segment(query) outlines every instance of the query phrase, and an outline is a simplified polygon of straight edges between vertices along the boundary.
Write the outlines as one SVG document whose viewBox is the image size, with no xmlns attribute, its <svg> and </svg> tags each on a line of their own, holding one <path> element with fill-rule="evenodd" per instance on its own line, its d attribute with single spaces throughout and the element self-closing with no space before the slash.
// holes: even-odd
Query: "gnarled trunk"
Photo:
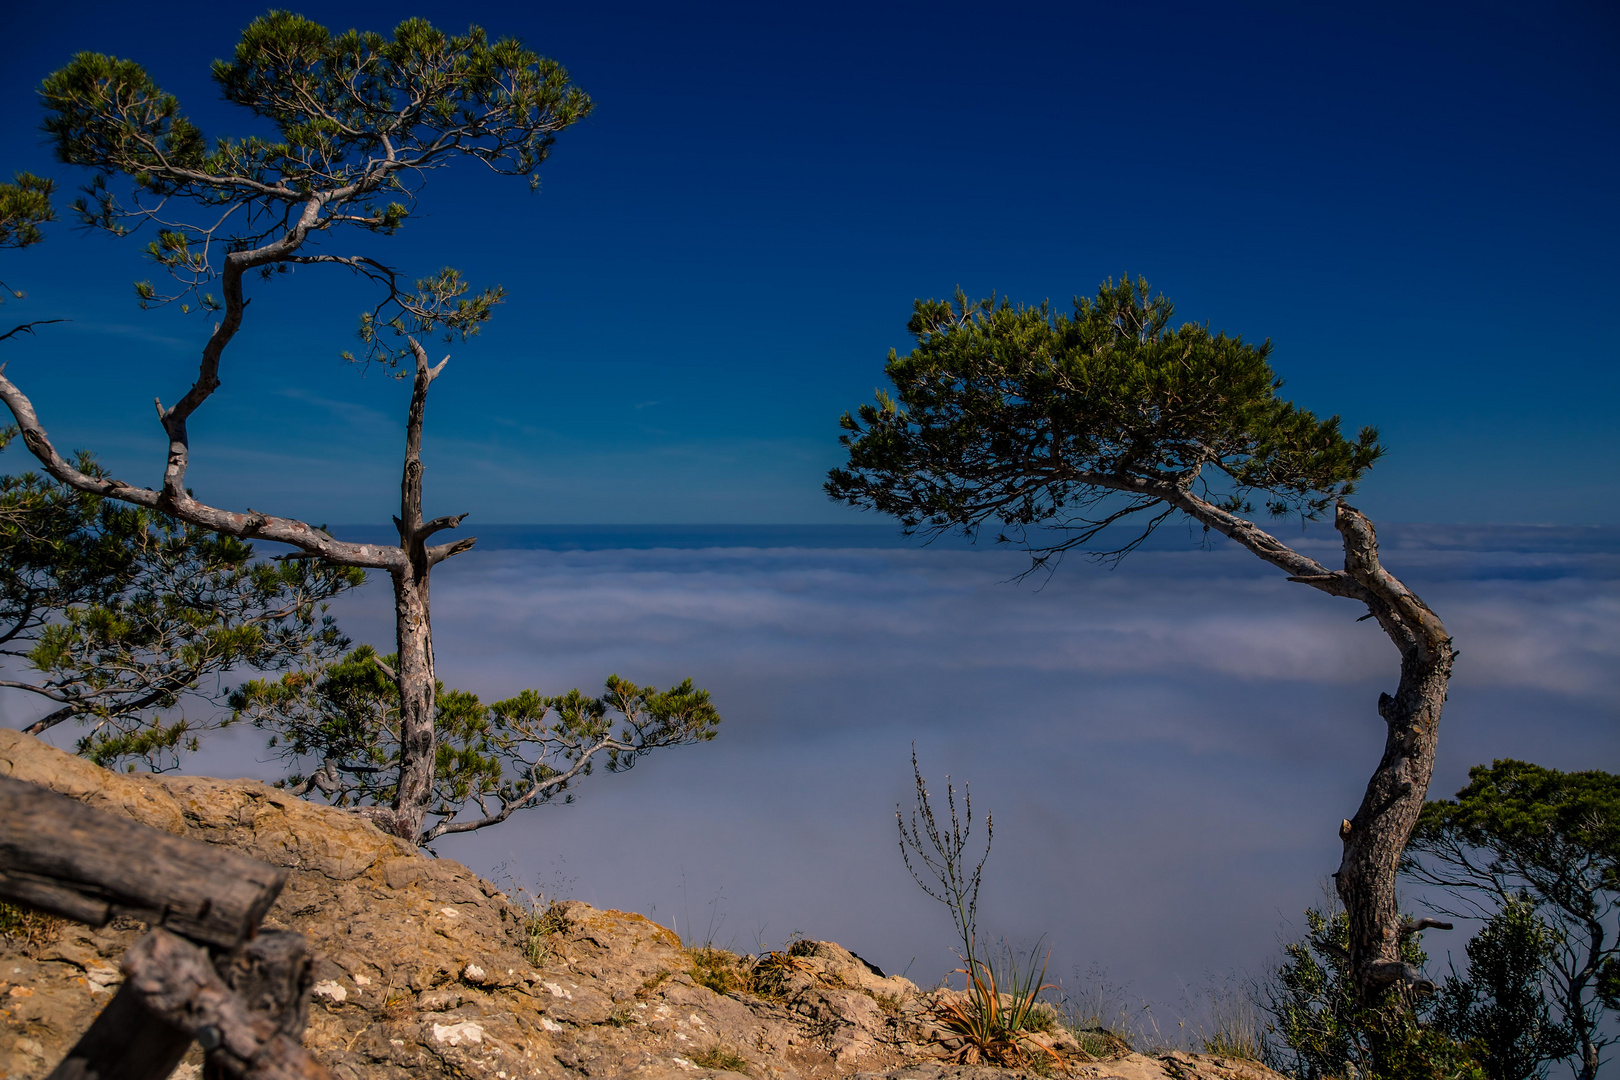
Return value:
<svg viewBox="0 0 1620 1080">
<path fill-rule="evenodd" d="M 1380 565 L 1375 529 L 1363 514 L 1341 501 L 1336 507 L 1335 526 L 1342 537 L 1345 569 L 1336 572 L 1293 550 L 1251 522 L 1179 488 L 1150 492 L 1288 573 L 1290 580 L 1363 603 L 1401 654 L 1400 680 L 1395 695 L 1381 694 L 1378 709 L 1387 726 L 1385 749 L 1356 814 L 1340 827 L 1344 853 L 1335 880 L 1350 919 L 1349 954 L 1359 996 L 1370 1005 L 1389 985 L 1419 983 L 1423 975 L 1400 961 L 1401 938 L 1417 928 L 1403 924 L 1396 898 L 1396 878 L 1400 859 L 1424 803 L 1434 765 L 1440 717 L 1456 652 L 1442 622 L 1425 603 Z"/>
<path fill-rule="evenodd" d="M 1423 977 L 1400 959 L 1401 938 L 1412 930 L 1404 926 L 1395 895 L 1399 861 L 1423 806 L 1434 767 L 1441 714 L 1456 653 L 1441 621 L 1420 599 L 1380 566 L 1374 528 L 1362 514 L 1341 503 L 1335 520 L 1345 549 L 1345 573 L 1365 588 L 1368 610 L 1401 652 L 1400 678 L 1395 695 L 1380 694 L 1378 709 L 1387 726 L 1384 752 L 1355 815 L 1340 829 L 1344 855 L 1334 881 L 1349 917 L 1350 960 L 1362 1001 L 1371 1004 L 1382 990 L 1394 984 L 1414 984 Z"/>
<path fill-rule="evenodd" d="M 469 545 L 466 541 L 430 549 L 425 542 L 437 530 L 458 525 L 462 516 L 423 523 L 421 437 L 428 388 L 445 364 L 429 367 L 425 351 L 413 338 L 410 342 L 416 362 L 401 483 L 401 514 L 395 518 L 404 564 L 390 569 L 395 597 L 397 655 L 394 674 L 399 696 L 400 752 L 398 780 L 390 824 L 395 833 L 414 842 L 422 835 L 424 818 L 431 802 L 436 762 L 436 679 L 432 648 L 429 583 L 432 565 Z"/>
<path fill-rule="evenodd" d="M 1455 652 L 1448 642 L 1438 651 L 1411 649 L 1403 651 L 1399 686 L 1394 696 L 1381 693 L 1377 707 L 1388 728 L 1383 755 L 1354 816 L 1341 829 L 1343 852 L 1340 869 L 1332 876 L 1349 917 L 1350 958 L 1361 1000 L 1370 1004 L 1381 990 L 1395 983 L 1415 983 L 1422 975 L 1401 961 L 1400 950 L 1404 929 L 1396 898 L 1396 877 L 1401 856 L 1424 804 L 1435 761 L 1439 722 Z"/>
<path fill-rule="evenodd" d="M 422 834 L 425 813 L 431 800 L 436 754 L 436 684 L 429 612 L 428 567 L 410 567 L 392 572 L 395 599 L 397 656 L 394 672 L 399 693 L 400 761 L 391 827 L 399 836 L 414 841 Z"/>
</svg>

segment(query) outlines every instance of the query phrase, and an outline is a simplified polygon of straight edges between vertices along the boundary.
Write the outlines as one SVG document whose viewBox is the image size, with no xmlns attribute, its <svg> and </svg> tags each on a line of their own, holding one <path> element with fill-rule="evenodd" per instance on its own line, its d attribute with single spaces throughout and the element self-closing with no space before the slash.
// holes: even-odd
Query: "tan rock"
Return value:
<svg viewBox="0 0 1620 1080">
<path fill-rule="evenodd" d="M 153 784 L 149 777 L 112 773 L 80 757 L 56 751 L 33 737 L 8 729 L 0 729 L 0 774 L 31 782 L 69 796 L 89 806 L 124 815 L 171 834 L 182 835 L 188 830 L 176 801 L 161 787 Z"/>
<path fill-rule="evenodd" d="M 627 1080 L 696 1080 L 733 1075 L 739 1061 L 752 1080 L 847 1076 L 912 1080 L 1006 1080 L 1008 1070 L 951 1065 L 935 1019 L 936 998 L 878 970 L 834 943 L 802 941 L 776 963 L 768 995 L 717 992 L 693 979 L 694 961 L 671 931 L 639 916 L 571 902 L 555 905 L 544 925 L 555 931 L 531 942 L 528 916 L 490 884 L 452 860 L 430 858 L 355 815 L 305 801 L 258 782 L 111 773 L 14 732 L 0 730 L 0 771 L 66 793 L 92 806 L 207 842 L 231 845 L 292 872 L 265 924 L 306 934 L 318 959 L 305 1044 L 343 1080 L 623 1078 Z M 46 1075 L 111 996 L 119 957 L 144 928 L 117 921 L 99 930 L 70 925 L 31 954 L 18 942 L 0 941 L 0 1078 L 32 1080 Z M 1128 1056 L 1117 1061 L 1074 1065 L 1073 1076 L 1129 1080 L 1279 1080 L 1258 1066 L 1197 1055 Z M 197 1076 L 195 1047 L 181 1075 Z M 1069 1045 L 1055 1032 L 1050 1041 L 1063 1053 Z"/>
</svg>

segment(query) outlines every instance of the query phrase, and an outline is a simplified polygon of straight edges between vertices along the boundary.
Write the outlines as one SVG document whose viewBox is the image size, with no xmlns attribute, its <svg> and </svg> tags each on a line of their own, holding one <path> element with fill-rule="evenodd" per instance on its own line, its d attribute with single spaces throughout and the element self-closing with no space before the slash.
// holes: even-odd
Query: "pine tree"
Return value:
<svg viewBox="0 0 1620 1080">
<path fill-rule="evenodd" d="M 131 504 L 225 536 L 280 543 L 336 566 L 385 571 L 393 583 L 396 617 L 395 657 L 387 672 L 396 696 L 398 748 L 388 806 L 371 808 L 377 823 L 408 839 L 421 840 L 439 776 L 438 708 L 428 589 L 433 567 L 473 546 L 473 538 L 434 543 L 435 536 L 462 524 L 464 513 L 424 519 L 421 441 L 428 391 L 447 363 L 429 364 L 425 342 L 435 335 L 462 340 L 479 332 L 505 294 L 498 286 L 477 290 L 450 268 L 412 282 L 379 258 L 349 246 L 358 239 L 390 236 L 416 214 L 422 186 L 436 168 L 468 159 L 499 175 L 525 178 L 533 189 L 558 133 L 587 116 L 593 104 L 562 67 L 509 38 L 492 41 L 478 26 L 457 37 L 415 18 L 398 23 L 391 36 L 352 30 L 337 34 L 304 17 L 274 10 L 246 27 L 231 59 L 214 62 L 212 74 L 226 101 L 242 107 L 275 135 L 207 138 L 137 62 L 86 51 L 44 81 L 45 129 L 61 162 L 91 170 L 92 180 L 72 209 L 80 222 L 122 238 L 144 228 L 153 235 L 144 252 L 171 284 L 136 283 L 142 307 L 172 304 L 217 316 L 190 387 L 158 414 L 169 443 L 162 483 L 155 491 L 81 468 L 52 445 L 32 401 L 11 378 L 0 374 L 0 398 L 11 408 L 25 444 L 51 477 L 78 492 Z M 301 519 L 205 504 L 187 488 L 190 419 L 215 393 L 232 344 L 247 322 L 249 291 L 296 267 L 348 270 L 376 287 L 380 302 L 359 319 L 360 361 L 412 378 L 395 546 L 346 542 Z M 690 739 L 702 738 L 718 717 L 684 728 Z"/>
<path fill-rule="evenodd" d="M 1381 564 L 1373 524 L 1345 501 L 1383 451 L 1372 428 L 1347 437 L 1337 416 L 1323 419 L 1281 397 L 1268 342 L 1256 345 L 1191 322 L 1173 327 L 1173 306 L 1141 280 L 1123 279 L 1075 302 L 1072 315 L 989 300 L 917 301 L 908 328 L 917 345 L 906 357 L 891 352 L 885 369 L 895 391 L 842 418 L 848 467 L 831 470 L 825 489 L 834 499 L 896 516 L 908 532 L 977 534 L 986 525 L 1032 553 L 1031 571 L 1053 567 L 1070 550 L 1117 562 L 1177 514 L 1234 541 L 1297 582 L 1363 606 L 1400 653 L 1400 685 L 1377 703 L 1386 727 L 1385 749 L 1359 807 L 1341 828 L 1343 856 L 1334 880 L 1349 916 L 1351 968 L 1364 1001 L 1411 976 L 1399 953 L 1405 934 L 1395 895 L 1397 867 L 1432 776 L 1439 723 L 1456 649 L 1439 617 Z M 1274 516 L 1320 517 L 1331 512 L 1344 549 L 1344 569 L 1333 569 L 1291 548 L 1250 520 L 1256 499 Z"/>
</svg>

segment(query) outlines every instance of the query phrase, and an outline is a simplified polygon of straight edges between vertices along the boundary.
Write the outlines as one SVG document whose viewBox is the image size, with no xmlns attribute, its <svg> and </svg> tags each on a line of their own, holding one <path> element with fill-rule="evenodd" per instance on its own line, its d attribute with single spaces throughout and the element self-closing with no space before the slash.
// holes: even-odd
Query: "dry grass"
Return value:
<svg viewBox="0 0 1620 1080">
<path fill-rule="evenodd" d="M 1234 978 L 1218 982 L 1212 979 L 1206 983 L 1196 1012 L 1200 1014 L 1195 1026 L 1197 1042 L 1204 1052 L 1215 1055 L 1260 1061 L 1262 1054 L 1261 1042 L 1264 1023 L 1252 989 Z"/>
<path fill-rule="evenodd" d="M 748 1074 L 748 1062 L 736 1052 L 734 1048 L 722 1043 L 691 1056 L 691 1062 L 701 1068 Z"/>
<path fill-rule="evenodd" d="M 64 919 L 27 908 L 0 902 L 0 938 L 21 948 L 26 954 L 33 955 L 43 946 L 55 940 L 66 923 Z"/>
<path fill-rule="evenodd" d="M 748 975 L 748 988 L 752 993 L 769 998 L 779 998 L 787 992 L 790 977 L 795 973 L 807 971 L 809 967 L 802 958 L 794 955 L 789 950 L 767 952 L 754 961 Z"/>
<path fill-rule="evenodd" d="M 692 963 L 689 973 L 695 982 L 723 995 L 749 988 L 750 980 L 739 957 L 732 952 L 711 946 L 687 949 L 687 954 Z"/>
<path fill-rule="evenodd" d="M 568 932 L 573 927 L 560 901 L 543 902 L 543 898 L 520 892 L 517 904 L 521 913 L 522 951 L 529 963 L 537 967 L 542 965 L 555 954 L 552 939 L 554 935 Z"/>
<path fill-rule="evenodd" d="M 675 972 L 665 969 L 657 972 L 647 978 L 636 992 L 635 997 L 639 1000 L 645 1000 L 649 998 L 657 991 L 658 987 Z"/>
</svg>

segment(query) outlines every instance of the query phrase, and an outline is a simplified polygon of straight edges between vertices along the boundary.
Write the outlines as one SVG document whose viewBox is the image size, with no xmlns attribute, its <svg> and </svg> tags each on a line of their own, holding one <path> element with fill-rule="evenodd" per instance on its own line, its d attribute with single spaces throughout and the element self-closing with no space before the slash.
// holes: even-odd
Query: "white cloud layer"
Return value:
<svg viewBox="0 0 1620 1080">
<path fill-rule="evenodd" d="M 1161 1001 L 1210 972 L 1262 968 L 1338 860 L 1337 822 L 1353 811 L 1383 741 L 1374 702 L 1397 678 L 1395 651 L 1355 605 L 1313 592 L 1235 548 L 1172 550 L 1170 537 L 1111 571 L 1073 559 L 1047 581 L 1008 582 L 1022 566 L 1014 553 L 941 547 L 676 547 L 525 549 L 508 544 L 456 558 L 436 572 L 433 610 L 441 678 L 492 700 L 532 685 L 548 693 L 598 686 L 609 673 L 663 686 L 689 675 L 712 692 L 725 720 L 716 743 L 655 754 L 629 775 L 590 777 L 573 806 L 544 808 L 482 834 L 443 845 L 445 854 L 600 904 L 644 911 L 689 933 L 748 949 L 795 931 L 840 940 L 881 965 L 930 982 L 949 969 L 950 920 L 909 881 L 895 850 L 894 806 L 909 799 L 909 746 L 914 740 L 925 771 L 941 789 L 945 772 L 972 783 L 976 805 L 995 812 L 997 844 L 988 866 L 982 927 L 1026 943 L 1045 933 L 1057 976 L 1095 963 Z M 1461 648 L 1432 795 L 1455 791 L 1470 764 L 1509 755 L 1564 768 L 1620 768 L 1620 542 L 1614 531 L 1429 529 L 1386 529 L 1384 559 L 1442 615 Z M 352 636 L 387 647 L 392 637 L 387 580 L 376 580 L 339 612 Z M 258 771 L 251 732 L 205 754 L 199 768 Z M 1324 562 L 1336 555 L 1329 530 L 1304 538 Z"/>
</svg>

